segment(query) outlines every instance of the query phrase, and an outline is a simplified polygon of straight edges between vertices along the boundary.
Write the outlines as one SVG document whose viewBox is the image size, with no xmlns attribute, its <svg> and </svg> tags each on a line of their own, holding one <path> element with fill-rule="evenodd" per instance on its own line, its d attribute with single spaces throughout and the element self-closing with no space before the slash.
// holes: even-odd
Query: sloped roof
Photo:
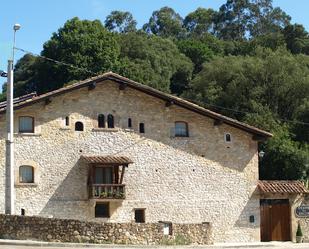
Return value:
<svg viewBox="0 0 309 249">
<path fill-rule="evenodd" d="M 132 163 L 133 163 L 133 161 L 127 157 L 123 156 L 81 156 L 81 159 L 88 163 L 97 164 L 109 164 L 126 165 Z"/>
<path fill-rule="evenodd" d="M 258 183 L 258 189 L 259 189 L 261 193 L 283 193 L 292 194 L 305 193 L 309 193 L 309 191 L 305 188 L 304 184 L 300 181 L 270 181 L 260 180 Z"/>
<path fill-rule="evenodd" d="M 193 103 L 173 95 L 162 92 L 153 88 L 129 79 L 112 72 L 108 72 L 99 76 L 93 77 L 79 82 L 38 96 L 34 96 L 30 99 L 25 99 L 24 101 L 20 101 L 14 104 L 14 109 L 19 109 L 24 107 L 44 100 L 48 100 L 49 98 L 69 92 L 78 89 L 89 86 L 109 80 L 116 82 L 124 86 L 127 86 L 132 88 L 143 92 L 147 94 L 161 99 L 171 104 L 177 105 L 184 108 L 208 117 L 213 118 L 213 119 L 240 129 L 255 135 L 259 137 L 265 138 L 272 137 L 271 133 L 265 131 L 249 125 L 236 120 L 217 113 L 197 105 Z M 6 106 L 2 106 L 0 109 L 0 114 L 5 112 Z"/>
</svg>

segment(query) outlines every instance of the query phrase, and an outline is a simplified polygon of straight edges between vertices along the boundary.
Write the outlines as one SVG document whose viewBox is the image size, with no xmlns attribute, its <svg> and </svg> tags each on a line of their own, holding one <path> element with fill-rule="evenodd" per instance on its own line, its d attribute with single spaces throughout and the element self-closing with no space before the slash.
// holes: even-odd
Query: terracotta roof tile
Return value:
<svg viewBox="0 0 309 249">
<path fill-rule="evenodd" d="M 100 164 L 113 164 L 124 165 L 128 164 L 133 163 L 133 161 L 127 157 L 123 156 L 81 156 L 81 159 L 87 162 L 87 163 Z"/>
<path fill-rule="evenodd" d="M 274 180 L 270 181 L 260 180 L 258 183 L 258 189 L 259 189 L 261 193 L 286 193 L 290 194 L 297 193 L 309 193 L 309 191 L 305 188 L 304 184 L 300 181 L 282 181 Z"/>
</svg>

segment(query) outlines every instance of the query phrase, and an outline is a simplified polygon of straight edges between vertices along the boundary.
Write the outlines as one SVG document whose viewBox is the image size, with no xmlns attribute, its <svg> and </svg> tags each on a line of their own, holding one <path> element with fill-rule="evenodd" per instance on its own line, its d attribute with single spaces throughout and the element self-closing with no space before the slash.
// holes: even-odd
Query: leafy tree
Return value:
<svg viewBox="0 0 309 249">
<path fill-rule="evenodd" d="M 215 29 L 218 37 L 225 40 L 241 40 L 245 39 L 246 31 L 250 16 L 250 5 L 249 0 L 227 0 L 227 2 L 221 6 L 217 15 L 215 19 L 216 24 Z"/>
<path fill-rule="evenodd" d="M 142 82 L 155 88 L 168 92 L 170 91 L 171 78 L 173 80 L 173 84 L 182 84 L 187 85 L 192 73 L 193 67 L 192 62 L 178 50 L 177 46 L 169 39 L 165 39 L 161 37 L 150 35 L 151 36 L 141 33 L 127 33 L 119 36 L 119 41 L 121 48 L 121 57 L 120 68 L 118 69 L 119 73 L 137 81 Z"/>
<path fill-rule="evenodd" d="M 182 17 L 171 8 L 169 7 L 164 7 L 159 10 L 153 12 L 151 18 L 150 16 L 149 22 L 143 25 L 143 31 L 144 29 L 147 33 L 156 35 L 164 37 L 178 37 L 183 36 L 185 30 L 183 27 L 183 21 Z"/>
<path fill-rule="evenodd" d="M 129 12 L 116 11 L 112 11 L 111 14 L 106 17 L 105 23 L 105 27 L 110 31 L 115 31 L 121 33 L 133 32 L 137 30 L 136 27 L 137 23 L 134 19 L 131 13 Z"/>
<path fill-rule="evenodd" d="M 279 7 L 273 8 L 272 4 L 272 0 L 251 0 L 250 9 L 250 17 L 248 27 L 249 32 L 251 37 L 257 37 L 261 35 L 264 35 L 269 33 L 278 32 L 285 27 L 290 23 L 291 17 L 287 15 L 284 11 L 282 11 Z"/>
<path fill-rule="evenodd" d="M 193 36 L 198 36 L 198 37 L 206 33 L 213 33 L 214 31 L 214 20 L 216 13 L 213 9 L 198 8 L 198 9 L 193 12 L 189 13 L 185 18 L 183 22 L 184 27 L 185 27 L 192 37 Z"/>
<path fill-rule="evenodd" d="M 304 53 L 309 54 L 309 38 L 308 34 L 303 26 L 299 24 L 295 24 L 293 25 L 289 25 L 284 28 L 283 33 L 287 46 L 287 47 L 293 54 Z"/>
<path fill-rule="evenodd" d="M 296 135 L 296 139 L 299 141 L 306 143 L 309 143 L 309 98 L 304 99 L 304 103 L 300 105 L 297 109 L 294 114 L 295 122 L 292 128 L 293 133 Z"/>
<path fill-rule="evenodd" d="M 308 179 L 309 175 L 309 150 L 307 146 L 302 146 L 297 142 L 293 141 L 289 134 L 287 127 L 283 126 L 278 126 L 274 133 L 274 137 L 268 140 L 262 147 L 265 152 L 264 157 L 260 160 L 261 164 L 259 174 L 260 172 L 260 179 L 275 180 L 279 179 L 283 180 L 287 180 Z"/>
<path fill-rule="evenodd" d="M 180 40 L 177 44 L 180 51 L 184 54 L 191 59 L 195 66 L 194 72 L 196 73 L 200 71 L 202 68 L 202 64 L 205 62 L 210 60 L 214 56 L 214 52 L 204 43 L 200 41 L 191 39 L 187 39 L 185 40 Z"/>
<path fill-rule="evenodd" d="M 99 73 L 112 70 L 115 66 L 117 64 L 120 51 L 119 46 L 114 35 L 106 30 L 99 20 L 94 21 L 80 20 L 78 18 L 74 18 L 67 21 L 58 31 L 52 35 L 51 39 L 44 44 L 42 54 L 43 56 L 47 57 L 76 66 L 77 67 L 70 67 L 45 60 L 40 63 L 38 69 L 38 90 L 40 93 L 56 89 L 62 86 L 66 83 L 76 80 L 84 79 L 88 77 L 93 76 L 92 72 Z M 83 69 L 75 68 L 78 67 Z"/>
</svg>

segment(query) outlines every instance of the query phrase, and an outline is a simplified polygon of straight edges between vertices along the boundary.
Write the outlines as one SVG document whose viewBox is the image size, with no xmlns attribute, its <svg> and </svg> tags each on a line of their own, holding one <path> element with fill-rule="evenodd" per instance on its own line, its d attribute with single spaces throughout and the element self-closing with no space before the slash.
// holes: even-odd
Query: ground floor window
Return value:
<svg viewBox="0 0 309 249">
<path fill-rule="evenodd" d="M 109 203 L 97 203 L 95 207 L 95 217 L 100 218 L 109 218 L 110 216 L 110 210 Z"/>
<path fill-rule="evenodd" d="M 135 209 L 135 222 L 138 223 L 145 223 L 145 209 Z"/>
</svg>

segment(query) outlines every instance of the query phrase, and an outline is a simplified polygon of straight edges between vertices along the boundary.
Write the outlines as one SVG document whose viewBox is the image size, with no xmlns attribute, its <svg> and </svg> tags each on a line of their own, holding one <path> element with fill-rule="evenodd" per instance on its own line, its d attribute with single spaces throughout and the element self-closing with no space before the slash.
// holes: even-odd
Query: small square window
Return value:
<svg viewBox="0 0 309 249">
<path fill-rule="evenodd" d="M 33 117 L 25 116 L 21 116 L 23 117 L 19 117 L 19 132 L 24 133 L 34 133 L 34 119 Z"/>
<path fill-rule="evenodd" d="M 31 166 L 23 165 L 19 167 L 19 182 L 22 183 L 34 183 L 34 168 Z"/>
<path fill-rule="evenodd" d="M 110 212 L 109 203 L 97 203 L 95 207 L 95 217 L 100 218 L 109 218 L 110 216 Z"/>
<path fill-rule="evenodd" d="M 166 235 L 172 235 L 172 223 L 163 223 L 164 227 L 163 228 L 163 234 Z"/>
<path fill-rule="evenodd" d="M 145 209 L 135 209 L 135 222 L 138 223 L 145 223 Z"/>
</svg>

